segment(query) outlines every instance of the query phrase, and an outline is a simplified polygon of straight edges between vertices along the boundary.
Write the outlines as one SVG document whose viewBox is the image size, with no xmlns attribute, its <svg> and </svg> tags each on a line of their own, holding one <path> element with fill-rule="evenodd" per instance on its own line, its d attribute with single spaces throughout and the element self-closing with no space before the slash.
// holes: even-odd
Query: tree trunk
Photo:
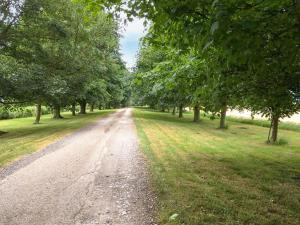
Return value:
<svg viewBox="0 0 300 225">
<path fill-rule="evenodd" d="M 60 106 L 58 105 L 54 105 L 53 116 L 54 119 L 62 119 L 63 118 L 60 113 Z"/>
<path fill-rule="evenodd" d="M 220 123 L 220 127 L 218 128 L 222 129 L 225 129 L 226 127 L 226 116 L 227 106 L 224 106 L 221 111 Z"/>
<path fill-rule="evenodd" d="M 72 116 L 76 116 L 76 105 L 77 104 L 73 103 L 71 108 Z"/>
<path fill-rule="evenodd" d="M 85 100 L 84 100 L 80 102 L 80 114 L 86 114 L 86 104 L 87 104 Z"/>
<path fill-rule="evenodd" d="M 278 133 L 279 118 L 276 114 L 276 116 L 272 116 L 272 132 L 271 139 L 271 143 L 275 143 L 277 141 Z"/>
<path fill-rule="evenodd" d="M 90 112 L 93 112 L 94 110 L 94 104 L 91 104 L 90 108 Z"/>
<path fill-rule="evenodd" d="M 40 123 L 41 113 L 41 104 L 39 101 L 36 105 L 36 116 L 34 124 L 39 124 Z"/>
<path fill-rule="evenodd" d="M 198 104 L 196 104 L 194 108 L 194 117 L 193 121 L 195 122 L 199 122 L 200 118 L 200 105 Z"/>
<path fill-rule="evenodd" d="M 172 115 L 175 115 L 176 113 L 176 106 L 173 107 Z"/>
<path fill-rule="evenodd" d="M 294 0 L 295 10 L 296 19 L 296 23 L 298 26 L 297 25 L 299 32 L 300 30 L 300 1 L 298 0 Z"/>
<path fill-rule="evenodd" d="M 179 118 L 182 118 L 183 116 L 183 107 L 182 103 L 179 107 Z"/>
<path fill-rule="evenodd" d="M 251 120 L 254 120 L 255 117 L 254 114 L 255 116 L 254 112 L 251 112 Z"/>
</svg>

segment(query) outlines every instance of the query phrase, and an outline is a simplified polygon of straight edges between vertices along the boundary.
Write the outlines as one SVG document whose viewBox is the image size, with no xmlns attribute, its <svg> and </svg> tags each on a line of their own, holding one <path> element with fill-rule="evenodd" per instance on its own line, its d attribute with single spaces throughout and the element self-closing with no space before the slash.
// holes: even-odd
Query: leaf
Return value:
<svg viewBox="0 0 300 225">
<path fill-rule="evenodd" d="M 212 4 L 212 8 L 214 8 L 219 2 L 219 0 L 214 0 Z"/>
<path fill-rule="evenodd" d="M 217 21 L 213 23 L 211 27 L 211 34 L 214 34 L 215 32 L 219 27 L 219 22 Z"/>
<path fill-rule="evenodd" d="M 204 47 L 203 49 L 204 51 L 208 49 L 213 43 L 212 39 L 211 41 L 207 42 Z"/>
<path fill-rule="evenodd" d="M 176 220 L 179 215 L 179 214 L 176 213 L 174 214 L 169 217 L 169 221 L 173 221 Z"/>
</svg>

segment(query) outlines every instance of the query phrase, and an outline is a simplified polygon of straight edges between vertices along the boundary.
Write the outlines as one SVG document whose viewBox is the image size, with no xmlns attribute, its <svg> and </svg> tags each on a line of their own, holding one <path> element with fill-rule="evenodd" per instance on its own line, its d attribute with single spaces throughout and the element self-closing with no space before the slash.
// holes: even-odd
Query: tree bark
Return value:
<svg viewBox="0 0 300 225">
<path fill-rule="evenodd" d="M 274 115 L 276 116 L 272 116 L 272 132 L 271 139 L 271 143 L 275 143 L 277 141 L 278 133 L 279 117 L 280 116 Z"/>
<path fill-rule="evenodd" d="M 93 112 L 94 110 L 94 104 L 91 104 L 90 108 L 90 112 Z"/>
<path fill-rule="evenodd" d="M 87 104 L 85 100 L 84 100 L 80 102 L 80 114 L 86 114 L 86 104 Z"/>
<path fill-rule="evenodd" d="M 183 107 L 182 103 L 179 107 L 179 118 L 182 118 L 183 116 Z"/>
<path fill-rule="evenodd" d="M 73 103 L 71 108 L 72 116 L 76 116 L 76 105 L 77 104 Z"/>
<path fill-rule="evenodd" d="M 218 128 L 222 129 L 225 129 L 226 127 L 226 116 L 227 106 L 224 106 L 221 111 L 220 123 L 220 127 Z"/>
<path fill-rule="evenodd" d="M 173 107 L 172 115 L 175 115 L 176 113 L 176 106 Z"/>
<path fill-rule="evenodd" d="M 41 113 L 41 104 L 39 101 L 36 105 L 36 116 L 34 124 L 39 124 L 40 123 Z"/>
<path fill-rule="evenodd" d="M 54 105 L 53 114 L 53 118 L 56 119 L 62 119 L 63 118 L 60 113 L 60 106 L 58 105 Z"/>
<path fill-rule="evenodd" d="M 300 31 L 300 1 L 298 0 L 294 0 L 295 9 L 296 21 L 297 26 L 299 31 Z"/>
<path fill-rule="evenodd" d="M 194 117 L 193 121 L 195 122 L 199 122 L 200 120 L 200 105 L 198 104 L 197 103 L 194 107 Z"/>
</svg>

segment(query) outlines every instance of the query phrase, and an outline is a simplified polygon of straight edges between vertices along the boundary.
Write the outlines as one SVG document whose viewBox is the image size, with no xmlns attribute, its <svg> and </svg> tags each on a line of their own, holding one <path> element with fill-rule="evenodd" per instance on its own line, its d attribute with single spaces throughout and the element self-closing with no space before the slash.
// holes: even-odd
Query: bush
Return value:
<svg viewBox="0 0 300 225">
<path fill-rule="evenodd" d="M 52 112 L 50 108 L 48 107 L 42 106 L 42 115 L 45 115 L 53 113 Z"/>
<path fill-rule="evenodd" d="M 35 107 L 33 106 L 27 106 L 29 107 L 25 107 L 17 108 L 13 110 L 8 110 L 0 107 L 0 120 L 11 119 L 15 118 L 19 118 L 34 117 L 35 115 Z M 50 114 L 51 112 L 50 108 L 48 107 L 43 106 L 42 109 L 42 115 Z"/>
<path fill-rule="evenodd" d="M 3 112 L 0 112 L 0 119 L 2 120 L 6 119 L 10 119 L 10 117 L 9 112 L 5 111 L 1 111 Z"/>
</svg>

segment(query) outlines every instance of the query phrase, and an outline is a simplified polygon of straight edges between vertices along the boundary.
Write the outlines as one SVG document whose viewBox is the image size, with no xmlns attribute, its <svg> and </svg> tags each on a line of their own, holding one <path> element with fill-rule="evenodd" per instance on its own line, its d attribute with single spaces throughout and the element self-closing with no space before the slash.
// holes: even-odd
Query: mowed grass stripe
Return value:
<svg viewBox="0 0 300 225">
<path fill-rule="evenodd" d="M 191 115 L 185 115 L 185 119 L 179 119 L 167 113 L 159 113 L 136 108 L 134 114 L 142 149 L 150 162 L 151 167 L 153 184 L 159 198 L 158 217 L 160 223 L 169 225 L 230 224 L 300 224 L 300 131 L 280 130 L 279 136 L 288 141 L 287 145 L 272 146 L 265 144 L 268 128 L 236 122 L 229 122 L 229 130 L 216 129 L 218 121 L 213 121 L 205 119 L 196 124 L 191 122 Z M 175 220 L 169 221 L 170 216 L 176 213 L 179 215 Z"/>
</svg>

